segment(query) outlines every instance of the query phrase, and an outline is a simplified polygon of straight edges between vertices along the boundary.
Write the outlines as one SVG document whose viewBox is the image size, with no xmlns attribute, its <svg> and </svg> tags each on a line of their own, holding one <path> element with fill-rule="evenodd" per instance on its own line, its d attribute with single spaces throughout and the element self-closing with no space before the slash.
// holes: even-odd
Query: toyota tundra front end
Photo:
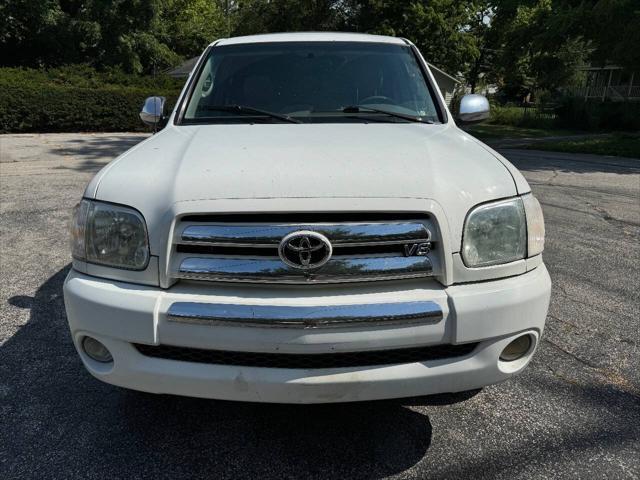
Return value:
<svg viewBox="0 0 640 480">
<path fill-rule="evenodd" d="M 416 396 L 475 389 L 508 379 L 529 364 L 542 335 L 550 294 L 550 279 L 542 260 L 544 225 L 541 209 L 524 178 L 508 161 L 456 127 L 428 67 L 416 47 L 405 39 L 355 34 L 270 34 L 219 40 L 208 47 L 193 70 L 173 112 L 166 115 L 162 97 L 148 98 L 140 117 L 163 129 L 111 162 L 91 181 L 75 210 L 72 225 L 73 267 L 63 287 L 71 335 L 82 361 L 91 374 L 104 382 L 142 391 L 244 401 L 296 403 L 344 402 Z M 458 118 L 462 121 L 480 120 L 488 114 L 486 99 L 475 95 L 463 97 Z"/>
</svg>

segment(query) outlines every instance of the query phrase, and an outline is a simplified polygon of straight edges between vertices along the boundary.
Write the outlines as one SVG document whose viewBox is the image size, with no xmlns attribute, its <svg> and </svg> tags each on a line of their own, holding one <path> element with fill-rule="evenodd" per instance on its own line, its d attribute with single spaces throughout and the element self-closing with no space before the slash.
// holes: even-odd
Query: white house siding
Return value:
<svg viewBox="0 0 640 480">
<path fill-rule="evenodd" d="M 432 65 L 429 65 L 432 73 L 438 86 L 439 87 L 447 105 L 447 106 L 451 106 L 450 104 L 454 94 L 457 86 L 459 82 L 447 74 L 441 71 Z"/>
</svg>

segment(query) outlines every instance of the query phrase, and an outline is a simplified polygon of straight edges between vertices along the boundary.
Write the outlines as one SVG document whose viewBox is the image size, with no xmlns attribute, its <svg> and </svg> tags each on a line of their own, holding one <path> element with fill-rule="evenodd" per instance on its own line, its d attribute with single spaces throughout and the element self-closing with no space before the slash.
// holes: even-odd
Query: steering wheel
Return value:
<svg viewBox="0 0 640 480">
<path fill-rule="evenodd" d="M 377 96 L 373 96 L 367 97 L 361 100 L 360 103 L 362 105 L 369 103 L 376 103 L 391 104 L 393 105 L 397 103 L 391 98 L 386 96 L 379 95 L 375 95 Z"/>
</svg>

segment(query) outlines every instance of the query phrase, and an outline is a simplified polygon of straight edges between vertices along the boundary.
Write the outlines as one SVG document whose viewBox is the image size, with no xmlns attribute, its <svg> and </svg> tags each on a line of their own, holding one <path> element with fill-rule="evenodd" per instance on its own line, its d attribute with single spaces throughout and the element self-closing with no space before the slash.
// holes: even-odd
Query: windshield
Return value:
<svg viewBox="0 0 640 480">
<path fill-rule="evenodd" d="M 182 123 L 205 123 L 288 122 L 302 123 L 393 122 L 421 121 L 428 123 L 439 121 L 438 111 L 432 94 L 414 54 L 409 46 L 394 44 L 355 42 L 284 42 L 232 45 L 211 48 L 190 91 Z"/>
</svg>

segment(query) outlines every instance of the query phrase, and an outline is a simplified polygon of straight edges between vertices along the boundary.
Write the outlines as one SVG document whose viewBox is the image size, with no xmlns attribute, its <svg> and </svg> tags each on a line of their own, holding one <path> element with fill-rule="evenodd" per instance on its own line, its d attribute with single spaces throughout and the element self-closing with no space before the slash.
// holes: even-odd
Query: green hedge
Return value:
<svg viewBox="0 0 640 480">
<path fill-rule="evenodd" d="M 605 130 L 640 131 L 640 102 L 616 102 L 586 101 L 582 98 L 565 98 L 556 110 L 558 116 L 557 125 L 561 127 L 593 131 L 598 130 Z"/>
<path fill-rule="evenodd" d="M 140 120 L 138 114 L 146 97 L 153 95 L 161 95 L 167 97 L 167 110 L 173 108 L 182 83 L 166 77 L 138 77 L 117 72 L 96 72 L 84 66 L 47 71 L 5 68 L 0 68 L 0 132 L 66 132 L 89 131 L 141 131 L 148 130 Z"/>
<path fill-rule="evenodd" d="M 527 109 L 519 106 L 509 106 L 491 105 L 491 115 L 488 123 L 520 127 L 548 129 L 553 128 L 564 128 L 573 130 L 596 131 L 640 131 L 640 102 L 611 102 L 591 101 L 585 102 L 584 98 L 575 98 L 569 97 L 561 100 L 557 106 L 543 109 L 535 106 Z"/>
<path fill-rule="evenodd" d="M 519 106 L 503 106 L 492 104 L 491 106 L 489 123 L 519 127 L 548 129 L 553 127 L 555 122 L 555 114 L 551 112 L 534 107 L 526 108 Z"/>
</svg>

